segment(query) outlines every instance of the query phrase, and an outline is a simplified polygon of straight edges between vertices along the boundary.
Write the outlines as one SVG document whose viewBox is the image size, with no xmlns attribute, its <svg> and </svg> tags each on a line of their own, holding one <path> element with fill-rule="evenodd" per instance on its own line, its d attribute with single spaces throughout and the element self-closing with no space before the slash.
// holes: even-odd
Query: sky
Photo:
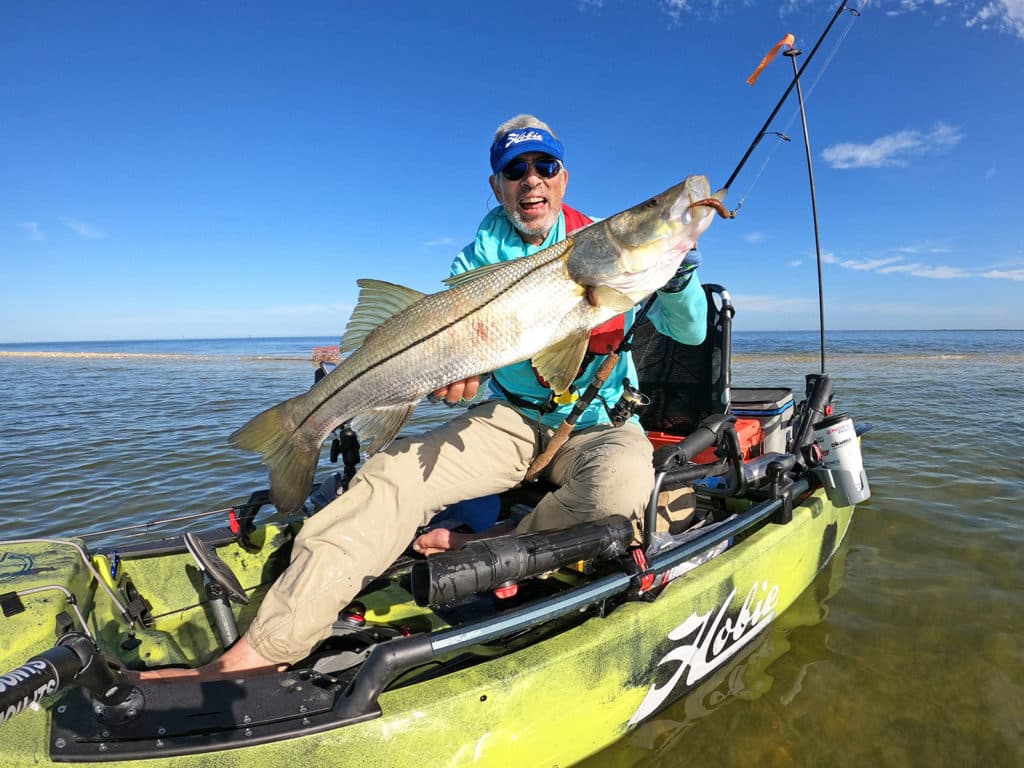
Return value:
<svg viewBox="0 0 1024 768">
<path fill-rule="evenodd" d="M 705 174 L 717 188 L 730 176 L 793 77 L 791 60 L 780 55 L 751 87 L 745 81 L 766 52 L 788 32 L 805 60 L 839 4 L 815 0 L 728 2 L 721 0 L 553 0 L 533 6 L 474 2 L 64 2 L 5 0 L 0 18 L 0 342 L 341 335 L 356 298 L 358 277 L 376 277 L 433 293 L 491 205 L 488 150 L 496 126 L 515 113 L 531 112 L 550 124 L 566 145 L 567 202 L 593 216 L 610 216 L 694 174 Z M 827 329 L 1024 329 L 1024 0 L 875 0 L 844 11 L 802 76 L 817 198 Z M 818 328 L 816 247 L 802 128 L 794 91 L 771 125 L 757 146 L 728 193 L 738 217 L 714 222 L 701 240 L 701 279 L 727 286 L 737 308 L 735 330 L 797 330 Z"/>
</svg>

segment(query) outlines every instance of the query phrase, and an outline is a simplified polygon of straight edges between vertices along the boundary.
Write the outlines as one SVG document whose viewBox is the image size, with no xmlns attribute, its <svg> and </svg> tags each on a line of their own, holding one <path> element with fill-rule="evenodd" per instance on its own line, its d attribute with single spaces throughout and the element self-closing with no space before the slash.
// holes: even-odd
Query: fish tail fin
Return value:
<svg viewBox="0 0 1024 768">
<path fill-rule="evenodd" d="M 321 440 L 310 439 L 290 415 L 292 399 L 259 414 L 230 436 L 231 442 L 238 447 L 260 454 L 269 469 L 271 499 L 277 509 L 285 514 L 291 514 L 300 508 L 310 493 L 316 466 L 319 460 Z"/>
</svg>

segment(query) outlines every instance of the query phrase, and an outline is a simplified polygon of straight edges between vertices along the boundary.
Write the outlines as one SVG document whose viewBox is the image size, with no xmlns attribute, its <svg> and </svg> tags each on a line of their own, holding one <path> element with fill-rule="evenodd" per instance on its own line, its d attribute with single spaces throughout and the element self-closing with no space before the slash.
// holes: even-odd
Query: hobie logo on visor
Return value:
<svg viewBox="0 0 1024 768">
<path fill-rule="evenodd" d="M 511 132 L 506 135 L 505 148 L 520 143 L 527 141 L 544 141 L 544 137 L 541 133 L 531 130 L 521 133 L 515 133 Z"/>
</svg>

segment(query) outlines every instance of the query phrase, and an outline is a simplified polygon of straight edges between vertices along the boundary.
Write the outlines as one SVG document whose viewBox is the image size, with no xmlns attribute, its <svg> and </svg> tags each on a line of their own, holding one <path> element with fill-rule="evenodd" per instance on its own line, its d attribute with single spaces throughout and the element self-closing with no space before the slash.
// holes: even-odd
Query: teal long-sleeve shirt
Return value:
<svg viewBox="0 0 1024 768">
<path fill-rule="evenodd" d="M 475 239 L 456 256 L 451 266 L 451 274 L 456 275 L 484 266 L 529 256 L 564 239 L 567 235 L 564 214 L 560 214 L 558 221 L 543 244 L 536 246 L 525 243 L 508 220 L 502 207 L 496 207 L 487 214 L 478 228 Z M 659 293 L 648 315 L 657 330 L 685 344 L 700 344 L 705 338 L 707 312 L 706 295 L 695 273 L 685 288 L 677 293 Z M 503 367 L 491 373 L 499 387 L 490 386 L 493 397 L 508 400 L 507 392 L 520 399 L 514 403 L 529 418 L 536 418 L 540 412 L 523 405 L 521 401 L 540 405 L 548 401 L 552 391 L 540 383 L 529 360 Z M 626 378 L 635 387 L 638 373 L 630 353 L 621 355 L 617 364 L 594 399 L 577 420 L 577 429 L 611 423 L 607 410 L 613 408 L 621 397 Z M 584 391 L 603 361 L 603 356 L 597 356 L 584 369 L 573 385 L 577 390 Z M 548 413 L 539 415 L 545 426 L 556 428 L 574 407 L 567 403 Z M 625 313 L 625 329 L 630 329 L 636 312 L 635 307 Z"/>
</svg>

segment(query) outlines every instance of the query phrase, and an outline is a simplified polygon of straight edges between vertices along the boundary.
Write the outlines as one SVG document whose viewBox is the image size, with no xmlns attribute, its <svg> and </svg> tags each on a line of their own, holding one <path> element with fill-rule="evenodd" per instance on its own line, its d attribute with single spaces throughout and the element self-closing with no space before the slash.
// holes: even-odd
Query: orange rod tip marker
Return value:
<svg viewBox="0 0 1024 768">
<path fill-rule="evenodd" d="M 791 34 L 787 34 L 765 55 L 755 70 L 746 81 L 748 85 L 754 85 L 761 73 L 772 61 L 781 49 L 785 46 L 793 46 L 795 42 L 795 37 Z"/>
</svg>

